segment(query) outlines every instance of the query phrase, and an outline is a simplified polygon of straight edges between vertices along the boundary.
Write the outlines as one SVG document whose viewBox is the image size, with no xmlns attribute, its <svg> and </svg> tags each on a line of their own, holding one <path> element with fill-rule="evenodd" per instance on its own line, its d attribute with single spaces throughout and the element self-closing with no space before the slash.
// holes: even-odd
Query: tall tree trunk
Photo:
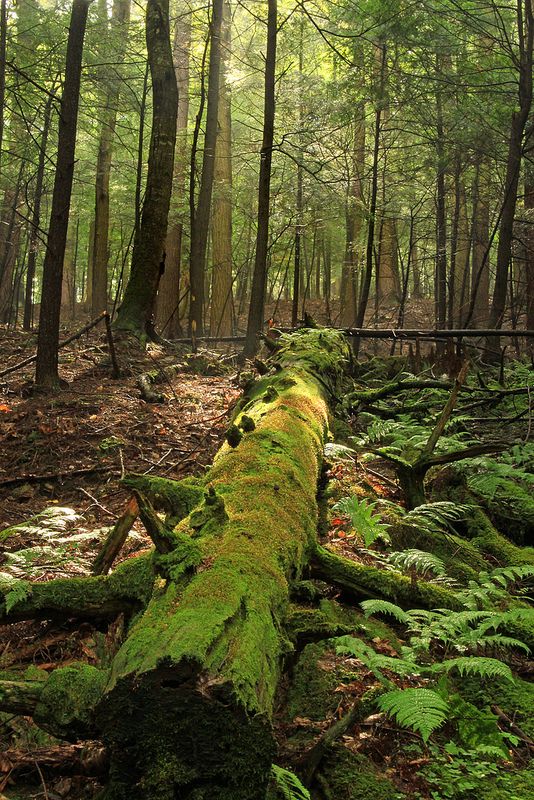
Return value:
<svg viewBox="0 0 534 800">
<path fill-rule="evenodd" d="M 526 329 L 530 330 L 534 330 L 534 169 L 530 163 L 526 169 L 524 193 L 525 223 L 525 249 L 526 261 L 525 266 L 526 288 Z M 527 343 L 532 353 L 534 350 L 534 341 L 531 338 Z"/>
<path fill-rule="evenodd" d="M 459 187 L 458 220 L 455 253 L 455 263 L 453 293 L 452 322 L 452 327 L 461 327 L 466 314 L 469 296 L 470 277 L 469 273 L 471 242 L 467 209 L 465 188 L 460 180 Z"/>
<path fill-rule="evenodd" d="M 302 240 L 304 231 L 303 224 L 303 163 L 304 151 L 302 137 L 302 129 L 304 113 L 304 88 L 303 83 L 304 49 L 303 37 L 304 31 L 304 17 L 301 11 L 299 21 L 299 39 L 298 50 L 299 64 L 297 89 L 298 93 L 297 111 L 298 140 L 299 152 L 297 166 L 297 185 L 296 196 L 294 246 L 293 264 L 294 268 L 293 277 L 292 309 L 291 326 L 296 327 L 298 318 L 299 298 L 302 281 Z"/>
<path fill-rule="evenodd" d="M 41 137 L 35 187 L 31 228 L 29 236 L 29 249 L 25 292 L 23 330 L 30 330 L 33 322 L 33 285 L 35 277 L 39 240 L 39 232 L 41 217 L 41 205 L 43 192 L 47 145 L 50 126 L 52 103 L 52 94 L 47 99 L 44 112 L 43 127 Z"/>
<path fill-rule="evenodd" d="M 212 336 L 231 336 L 233 331 L 232 268 L 232 152 L 231 129 L 231 97 L 228 78 L 231 50 L 231 9 L 229 0 L 224 0 L 221 39 L 221 52 L 220 87 L 218 113 L 219 120 L 215 159 L 212 228 L 212 284 L 210 318 L 210 331 Z"/>
<path fill-rule="evenodd" d="M 267 45 L 265 69 L 264 117 L 258 192 L 258 218 L 255 259 L 245 345 L 243 355 L 250 358 L 256 353 L 258 345 L 257 334 L 262 330 L 264 317 L 269 229 L 270 189 L 275 110 L 275 80 L 277 33 L 277 0 L 268 0 Z"/>
<path fill-rule="evenodd" d="M 110 196 L 109 192 L 113 145 L 116 129 L 121 80 L 117 73 L 123 62 L 127 43 L 130 14 L 130 0 L 114 0 L 109 34 L 114 44 L 113 61 L 113 68 L 104 78 L 107 88 L 105 93 L 103 113 L 97 160 L 95 195 L 95 218 L 92 281 L 92 316 L 95 317 L 108 307 L 108 265 Z"/>
<path fill-rule="evenodd" d="M 6 0 L 0 0 L 0 178 L 2 175 L 2 152 L 3 144 L 4 122 L 5 94 L 5 77 L 6 55 L 7 25 L 7 15 Z"/>
<path fill-rule="evenodd" d="M 174 168 L 173 186 L 166 243 L 166 252 L 165 269 L 160 281 L 157 300 L 156 317 L 158 330 L 168 338 L 176 338 L 183 334 L 180 321 L 182 316 L 179 302 L 182 291 L 182 242 L 184 222 L 184 200 L 186 189 L 188 158 L 187 153 L 187 138 L 189 102 L 190 61 L 191 39 L 191 14 L 183 12 L 178 17 L 175 27 L 173 53 L 179 97 L 177 120 L 177 131 Z"/>
<path fill-rule="evenodd" d="M 147 49 L 152 82 L 153 112 L 146 189 L 138 238 L 134 245 L 131 270 L 123 301 L 114 324 L 115 329 L 129 331 L 143 341 L 146 335 L 152 335 L 152 316 L 159 282 L 164 263 L 164 252 L 173 176 L 178 94 L 169 33 L 169 0 L 148 0 L 146 12 L 146 31 Z"/>
<path fill-rule="evenodd" d="M 59 328 L 63 266 L 67 234 L 75 159 L 75 150 L 82 56 L 89 0 L 73 0 L 66 55 L 65 77 L 59 118 L 58 151 L 46 254 L 44 259 L 36 369 L 36 385 L 46 390 L 59 388 L 58 359 Z"/>
<path fill-rule="evenodd" d="M 443 101 L 441 90 L 438 85 L 436 96 L 436 153 L 437 163 L 436 186 L 436 279 L 435 287 L 436 307 L 436 327 L 442 329 L 446 327 L 447 313 L 447 234 L 446 211 L 446 160 L 444 136 Z"/>
<path fill-rule="evenodd" d="M 382 122 L 382 97 L 385 85 L 387 66 L 387 47 L 384 42 L 382 46 L 379 86 L 375 115 L 372 174 L 371 183 L 371 196 L 370 201 L 364 277 L 360 294 L 356 323 L 356 327 L 363 327 L 369 296 L 373 271 L 374 248 L 378 189 L 378 180 L 380 145 Z M 359 350 L 359 340 L 357 340 L 355 351 Z"/>
<path fill-rule="evenodd" d="M 489 273 L 490 225 L 489 176 L 488 177 L 489 167 L 485 159 L 482 155 L 477 161 L 475 176 L 474 192 L 472 262 L 471 281 L 471 300 L 470 305 L 473 309 L 469 321 L 475 327 L 485 327 L 488 321 L 489 301 Z M 462 320 L 464 325 L 469 315 L 468 310 L 466 319 Z"/>
<path fill-rule="evenodd" d="M 196 335 L 202 335 L 204 324 L 205 270 L 214 175 L 216 142 L 217 136 L 221 56 L 221 32 L 224 0 L 213 0 L 212 7 L 211 34 L 205 135 L 201 179 L 196 210 L 191 222 L 190 275 L 190 298 L 189 331 Z"/>
<path fill-rule="evenodd" d="M 381 223 L 379 250 L 380 273 L 377 283 L 377 299 L 379 305 L 391 306 L 399 301 L 401 296 L 398 256 L 398 243 L 396 219 L 392 217 L 384 216 Z"/>
<path fill-rule="evenodd" d="M 508 279 L 512 256 L 513 231 L 519 181 L 523 138 L 526 124 L 531 110 L 533 93 L 533 64 L 534 22 L 531 0 L 524 0 L 524 14 L 522 0 L 517 0 L 517 16 L 519 40 L 519 109 L 513 112 L 511 123 L 505 183 L 498 242 L 494 291 L 489 317 L 489 328 L 502 328 L 506 304 Z M 494 338 L 487 343 L 492 350 L 498 348 L 499 340 Z"/>
</svg>

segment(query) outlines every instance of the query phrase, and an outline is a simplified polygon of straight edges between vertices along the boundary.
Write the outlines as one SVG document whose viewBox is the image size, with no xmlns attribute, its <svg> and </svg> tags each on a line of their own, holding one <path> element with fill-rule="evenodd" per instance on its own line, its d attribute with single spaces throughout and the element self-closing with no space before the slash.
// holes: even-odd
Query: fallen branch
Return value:
<svg viewBox="0 0 534 800">
<path fill-rule="evenodd" d="M 109 319 L 109 315 L 107 311 L 105 311 L 74 334 L 65 340 L 59 343 L 58 349 L 62 349 L 79 338 L 97 325 L 103 320 L 107 318 Z M 36 354 L 22 361 L 17 364 L 0 371 L 0 377 L 3 377 L 24 367 L 36 361 L 38 355 Z M 115 363 L 112 356 L 112 361 L 115 369 Z"/>
</svg>

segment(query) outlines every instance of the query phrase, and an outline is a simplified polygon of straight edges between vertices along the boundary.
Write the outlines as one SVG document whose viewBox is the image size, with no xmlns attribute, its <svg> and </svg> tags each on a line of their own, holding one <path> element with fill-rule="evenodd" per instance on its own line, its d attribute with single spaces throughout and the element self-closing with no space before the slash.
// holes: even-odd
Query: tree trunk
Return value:
<svg viewBox="0 0 534 800">
<path fill-rule="evenodd" d="M 40 217 L 43 190 L 47 147 L 52 105 L 52 95 L 47 100 L 44 112 L 43 127 L 41 137 L 35 187 L 32 218 L 32 224 L 29 239 L 29 250 L 25 293 L 23 330 L 30 330 L 33 323 L 33 284 L 35 276 L 39 239 Z"/>
<path fill-rule="evenodd" d="M 526 305 L 526 329 L 534 330 L 534 171 L 530 164 L 526 170 L 524 194 L 525 224 L 524 228 L 525 248 Z M 534 342 L 529 339 L 528 346 L 532 353 Z"/>
<path fill-rule="evenodd" d="M 329 418 L 328 399 L 341 394 L 349 351 L 344 337 L 334 330 L 306 330 L 282 339 L 274 358 L 275 375 L 261 379 L 243 400 L 215 464 L 201 482 L 205 500 L 176 525 L 176 517 L 188 512 L 184 492 L 198 503 L 199 487 L 146 476 L 133 477 L 126 483 L 136 491 L 140 515 L 156 545 L 155 554 L 127 561 L 110 576 L 36 584 L 34 593 L 0 616 L 14 619 L 28 616 L 36 602 L 44 615 L 59 606 L 67 613 L 69 592 L 76 607 L 97 617 L 99 591 L 107 614 L 122 599 L 129 610 L 145 603 L 108 671 L 88 666 L 57 668 L 44 685 L 37 701 L 21 702 L 25 685 L 19 686 L 18 707 L 33 705 L 36 721 L 62 737 L 90 732 L 101 736 L 111 751 L 110 785 L 104 797 L 116 800 L 172 800 L 177 797 L 217 800 L 264 800 L 275 747 L 271 721 L 286 642 L 281 630 L 288 607 L 290 582 L 314 553 L 318 513 L 316 494 Z M 0 706 L 9 707 L 12 686 L 0 685 Z M 174 520 L 167 528 L 155 514 L 150 501 Z"/>
<path fill-rule="evenodd" d="M 473 327 L 485 327 L 488 321 L 489 299 L 489 278 L 490 220 L 490 212 L 488 168 L 486 161 L 483 157 L 478 160 L 475 178 L 473 222 L 471 301 L 473 309 L 472 320 Z"/>
<path fill-rule="evenodd" d="M 184 199 L 186 191 L 187 167 L 187 130 L 188 126 L 191 34 L 191 13 L 186 13 L 178 17 L 175 28 L 173 54 L 179 97 L 177 119 L 177 132 L 175 153 L 173 186 L 166 243 L 165 270 L 161 278 L 158 290 L 156 317 L 158 331 L 166 337 L 172 339 L 182 335 L 181 321 L 182 316 L 179 302 L 182 291 L 182 240 L 184 221 Z"/>
<path fill-rule="evenodd" d="M 2 175 L 2 167 L 1 163 L 3 142 L 4 124 L 5 92 L 6 78 L 5 74 L 6 56 L 7 22 L 7 5 L 6 0 L 0 0 L 0 178 Z"/>
<path fill-rule="evenodd" d="M 251 358 L 257 351 L 257 336 L 263 327 L 267 273 L 267 263 L 269 228 L 271 170 L 274 133 L 275 103 L 275 80 L 277 33 L 277 0 L 268 0 L 267 44 L 265 71 L 264 118 L 262 147 L 260 157 L 260 169 L 258 191 L 258 218 L 255 259 L 245 345 L 243 355 Z"/>
<path fill-rule="evenodd" d="M 224 0 L 221 38 L 222 45 L 218 115 L 219 119 L 215 158 L 213 211 L 212 222 L 212 284 L 210 318 L 210 332 L 212 336 L 231 336 L 233 331 L 232 270 L 232 153 L 231 130 L 231 96 L 228 82 L 231 50 L 231 9 L 229 0 Z"/>
<path fill-rule="evenodd" d="M 89 4 L 88 0 L 73 0 L 66 55 L 65 77 L 59 121 L 58 150 L 46 254 L 44 259 L 35 381 L 39 387 L 47 390 L 59 388 L 58 359 L 59 328 L 63 263 L 66 243 L 75 160 L 75 147 L 83 45 Z"/>
<path fill-rule="evenodd" d="M 375 116 L 372 175 L 371 182 L 371 192 L 366 250 L 365 269 L 359 301 L 356 327 L 363 327 L 369 296 L 373 271 L 375 233 L 378 187 L 378 178 L 381 132 L 382 126 L 382 96 L 384 91 L 387 69 L 387 47 L 385 43 L 381 44 L 382 51 L 381 58 L 380 79 Z M 359 341 L 356 347 L 357 352 Z"/>
<path fill-rule="evenodd" d="M 114 325 L 116 329 L 130 331 L 142 341 L 152 328 L 152 314 L 165 256 L 164 250 L 172 184 L 178 98 L 177 86 L 169 35 L 169 11 L 168 0 L 148 0 L 146 14 L 146 30 L 147 48 L 152 81 L 153 103 L 153 114 L 145 198 L 143 206 L 139 236 L 134 245 L 130 278 Z"/>
<path fill-rule="evenodd" d="M 502 327 L 506 305 L 508 279 L 512 256 L 513 232 L 521 163 L 523 136 L 532 105 L 533 87 L 533 64 L 534 22 L 531 0 L 525 0 L 523 14 L 523 3 L 518 0 L 517 11 L 519 38 L 519 109 L 512 114 L 504 192 L 498 242 L 494 291 L 489 317 L 489 327 L 494 328 Z M 498 349 L 499 339 L 488 340 L 488 348 L 494 350 Z"/>
<path fill-rule="evenodd" d="M 112 71 L 102 77 L 107 86 L 105 93 L 103 113 L 97 160 L 95 194 L 95 216 L 92 285 L 92 317 L 96 318 L 101 312 L 107 309 L 108 299 L 108 264 L 110 196 L 109 192 L 113 145 L 116 129 L 121 79 L 117 73 L 123 62 L 127 43 L 130 14 L 130 0 L 114 0 L 109 34 L 114 44 Z"/>
<path fill-rule="evenodd" d="M 221 32 L 224 0 L 213 0 L 212 9 L 210 53 L 206 121 L 201 180 L 196 211 L 191 220 L 190 279 L 190 299 L 189 328 L 190 334 L 202 335 L 204 324 L 205 270 L 214 175 L 217 132 L 221 57 Z"/>
<path fill-rule="evenodd" d="M 458 219 L 455 254 L 455 262 L 453 292 L 452 327 L 461 328 L 466 315 L 469 296 L 470 279 L 469 270 L 471 242 L 467 210 L 465 188 L 460 181 L 459 190 Z"/>
</svg>

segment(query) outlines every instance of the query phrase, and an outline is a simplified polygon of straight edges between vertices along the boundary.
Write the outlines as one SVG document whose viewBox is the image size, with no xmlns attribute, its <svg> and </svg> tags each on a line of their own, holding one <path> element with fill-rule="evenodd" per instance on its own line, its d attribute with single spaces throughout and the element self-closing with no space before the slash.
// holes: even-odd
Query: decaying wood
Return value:
<svg viewBox="0 0 534 800">
<path fill-rule="evenodd" d="M 132 614 L 132 596 L 141 611 L 108 670 L 83 667 L 74 681 L 68 667 L 55 670 L 45 684 L 47 729 L 68 737 L 96 729 L 111 751 L 110 798 L 154 800 L 202 790 L 203 796 L 219 800 L 264 800 L 275 750 L 271 716 L 286 643 L 281 631 L 289 602 L 289 581 L 304 568 L 313 549 L 317 523 L 316 490 L 328 428 L 330 398 L 343 395 L 344 368 L 349 355 L 345 339 L 334 331 L 302 331 L 282 341 L 268 374 L 253 385 L 236 409 L 233 424 L 242 434 L 235 447 L 225 442 L 208 474 L 197 485 L 158 480 L 150 475 L 124 479 L 135 494 L 140 513 L 157 546 L 154 554 L 126 562 L 109 576 L 33 585 L 31 595 L 3 613 L 5 620 L 55 612 L 60 605 L 65 615 L 71 605 L 80 615 L 97 613 L 99 590 L 106 591 L 108 599 Z M 119 577 L 129 568 L 138 580 L 137 563 L 152 562 L 147 595 Z M 153 510 L 166 511 L 164 523 Z M 185 509 L 189 515 L 176 524 Z"/>
</svg>

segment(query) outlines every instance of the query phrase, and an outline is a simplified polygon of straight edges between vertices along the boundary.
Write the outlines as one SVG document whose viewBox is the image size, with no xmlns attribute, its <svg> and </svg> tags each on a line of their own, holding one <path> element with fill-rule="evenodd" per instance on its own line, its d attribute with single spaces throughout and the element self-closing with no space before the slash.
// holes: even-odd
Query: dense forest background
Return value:
<svg viewBox="0 0 534 800">
<path fill-rule="evenodd" d="M 259 152 L 271 155 L 264 317 L 293 324 L 306 308 L 335 325 L 403 325 L 407 309 L 413 322 L 445 328 L 518 326 L 534 329 L 534 252 L 531 208 L 534 204 L 531 127 L 533 22 L 530 0 L 504 3 L 451 1 L 323 2 L 271 4 L 276 36 L 274 135 L 272 148 L 265 149 L 264 85 L 266 68 L 267 3 L 172 3 L 169 29 L 179 97 L 169 222 L 154 318 L 157 331 L 169 339 L 192 331 L 225 337 L 245 330 L 257 248 Z M 74 175 L 61 289 L 62 321 L 116 311 L 121 305 L 141 224 L 146 185 L 154 93 L 147 59 L 144 6 L 127 0 L 90 3 L 82 60 Z M 67 3 L 2 0 L 1 140 L 0 321 L 29 329 L 37 323 L 57 155 L 57 137 L 71 5 Z"/>
</svg>

